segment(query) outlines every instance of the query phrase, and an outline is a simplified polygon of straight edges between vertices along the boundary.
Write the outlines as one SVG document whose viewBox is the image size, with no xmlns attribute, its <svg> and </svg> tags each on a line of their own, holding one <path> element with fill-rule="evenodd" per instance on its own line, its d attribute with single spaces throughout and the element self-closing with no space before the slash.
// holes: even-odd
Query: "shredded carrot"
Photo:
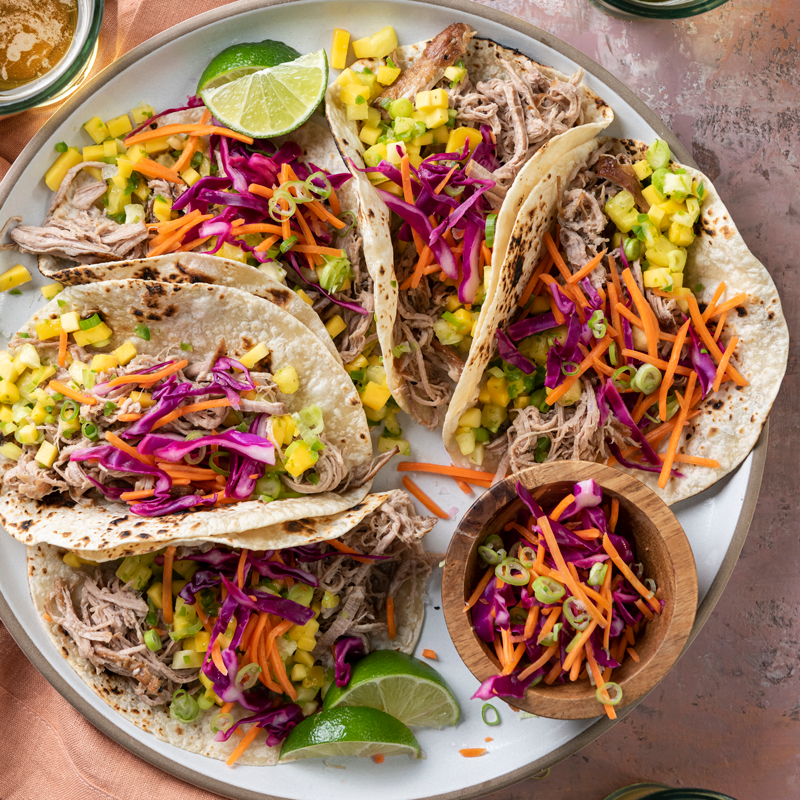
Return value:
<svg viewBox="0 0 800 800">
<path fill-rule="evenodd" d="M 347 223 L 331 213 L 318 201 L 313 201 L 303 205 L 319 219 L 330 224 L 334 227 L 340 230 L 346 227 Z"/>
<path fill-rule="evenodd" d="M 226 766 L 232 766 L 244 753 L 259 733 L 260 729 L 256 723 L 253 723 L 249 730 L 244 735 L 236 748 L 226 761 Z"/>
<path fill-rule="evenodd" d="M 592 540 L 598 538 L 602 536 L 601 532 L 596 528 L 590 528 L 586 529 L 577 529 L 572 532 L 580 538 L 586 540 Z"/>
<path fill-rule="evenodd" d="M 562 666 L 563 671 L 567 671 L 571 670 L 572 665 L 577 658 L 579 654 L 580 649 L 584 647 L 594 631 L 598 626 L 597 621 L 593 620 L 585 630 L 584 630 L 579 639 L 577 639 L 572 651 L 567 656 Z"/>
<path fill-rule="evenodd" d="M 724 281 L 720 282 L 720 283 L 715 291 L 713 296 L 705 311 L 702 315 L 703 320 L 706 321 L 712 316 L 715 307 L 717 303 L 726 289 L 726 285 Z"/>
<path fill-rule="evenodd" d="M 347 554 L 352 555 L 356 561 L 363 563 L 373 563 L 370 559 L 366 558 L 360 553 L 337 539 L 326 540 L 326 543 L 340 552 Z"/>
<path fill-rule="evenodd" d="M 213 237 L 209 236 L 205 236 L 194 239 L 181 245 L 176 252 L 188 252 L 193 250 Z"/>
<path fill-rule="evenodd" d="M 661 606 L 658 600 L 654 599 L 654 594 L 644 586 L 623 560 L 606 534 L 603 539 L 603 548 L 610 557 L 614 564 L 633 587 L 644 599 L 648 601 L 653 608 L 657 613 L 661 613 Z"/>
<path fill-rule="evenodd" d="M 176 123 L 162 126 L 154 129 L 147 128 L 126 138 L 125 142 L 126 146 L 163 137 L 167 137 L 178 134 L 188 134 L 194 136 L 216 135 L 236 139 L 247 144 L 252 144 L 254 140 L 250 137 L 231 130 L 227 128 L 205 124 L 191 123 Z M 137 162 L 136 170 L 140 162 Z"/>
<path fill-rule="evenodd" d="M 485 737 L 484 741 L 486 742 L 490 742 L 494 741 L 493 737 Z"/>
<path fill-rule="evenodd" d="M 580 600 L 593 620 L 601 627 L 605 627 L 606 621 L 594 604 L 588 599 L 579 582 L 575 580 L 567 566 L 553 533 L 549 520 L 543 516 L 536 521 L 543 533 L 551 556 L 555 562 L 559 572 L 572 593 Z"/>
<path fill-rule="evenodd" d="M 469 484 L 465 482 L 460 479 L 454 479 L 457 485 L 461 491 L 468 495 L 472 495 L 473 492 Z"/>
<path fill-rule="evenodd" d="M 136 162 L 134 167 L 135 171 L 147 177 L 157 179 L 162 179 L 174 184 L 184 184 L 185 182 L 177 172 L 155 161 L 148 158 L 142 158 Z"/>
<path fill-rule="evenodd" d="M 59 334 L 59 344 L 57 362 L 59 367 L 66 367 L 66 355 L 68 340 L 68 332 L 63 328 L 61 328 Z"/>
<path fill-rule="evenodd" d="M 420 256 L 411 275 L 402 282 L 400 289 L 405 291 L 409 288 L 417 288 L 426 269 L 431 263 L 433 256 L 431 249 L 428 245 L 424 245 Z M 440 268 L 437 265 L 437 270 Z"/>
<path fill-rule="evenodd" d="M 644 602 L 643 600 L 637 599 L 634 603 L 644 615 L 647 620 L 650 621 L 654 619 L 654 616 L 652 612 Z"/>
<path fill-rule="evenodd" d="M 197 209 L 175 219 L 156 223 L 150 223 L 147 227 L 158 231 L 157 236 L 151 240 L 150 244 L 157 244 L 164 240 L 167 233 L 170 233 L 182 227 L 188 222 L 200 216 L 200 211 Z"/>
<path fill-rule="evenodd" d="M 693 324 L 696 330 L 709 352 L 718 364 L 723 355 L 717 343 L 711 335 L 700 313 L 696 298 L 692 295 L 687 295 L 687 299 Z M 742 386 L 750 385 L 729 363 L 726 368 L 726 372 L 737 385 Z"/>
<path fill-rule="evenodd" d="M 136 383 L 144 385 L 150 385 L 182 369 L 188 365 L 188 360 L 183 359 L 172 364 L 157 372 L 146 374 L 134 374 L 116 377 L 107 383 L 107 386 L 114 387 L 130 383 Z"/>
<path fill-rule="evenodd" d="M 526 651 L 526 647 L 524 643 L 520 643 L 513 651 L 507 661 L 502 674 L 510 674 L 519 664 Z"/>
<path fill-rule="evenodd" d="M 639 312 L 640 317 L 644 326 L 644 331 L 647 338 L 648 348 L 648 352 L 651 357 L 657 357 L 658 353 L 658 336 L 659 326 L 655 319 L 654 313 L 639 289 L 629 267 L 623 271 L 623 276 L 628 290 Z"/>
<path fill-rule="evenodd" d="M 151 432 L 186 414 L 212 408 L 226 407 L 232 404 L 226 397 L 221 399 L 205 401 L 185 406 L 180 407 L 160 418 L 152 425 Z"/>
<path fill-rule="evenodd" d="M 373 756 L 373 761 L 377 764 L 381 764 L 383 763 L 385 759 L 384 755 L 380 754 L 377 754 Z"/>
<path fill-rule="evenodd" d="M 611 338 L 607 333 L 595 346 L 587 357 L 583 359 L 579 365 L 578 372 L 568 375 L 564 382 L 551 392 L 545 399 L 548 405 L 552 405 L 561 397 L 572 388 L 574 384 L 586 371 L 592 367 L 594 363 L 594 359 L 606 351 L 611 343 Z"/>
<path fill-rule="evenodd" d="M 533 272 L 523 292 L 518 301 L 518 306 L 523 307 L 527 304 L 530 298 L 533 293 L 540 276 L 548 266 L 552 266 L 552 258 L 548 251 L 540 260 Z"/>
<path fill-rule="evenodd" d="M 696 372 L 691 373 L 686 389 L 686 402 L 681 402 L 681 407 L 678 413 L 675 426 L 670 437 L 667 453 L 662 468 L 658 483 L 660 488 L 665 488 L 671 474 L 672 466 L 689 410 L 689 406 L 694 390 L 697 377 Z M 677 397 L 682 400 L 680 393 L 675 392 Z"/>
<path fill-rule="evenodd" d="M 428 649 L 423 649 L 422 654 L 425 658 L 428 658 L 432 660 L 438 660 L 435 651 Z"/>
<path fill-rule="evenodd" d="M 500 636 L 495 636 L 494 642 L 494 646 L 495 652 L 501 667 L 505 667 L 505 654 L 504 649 L 501 644 Z"/>
<path fill-rule="evenodd" d="M 386 600 L 387 626 L 388 635 L 390 640 L 394 640 L 396 637 L 396 628 L 394 606 L 394 597 L 387 597 Z"/>
<path fill-rule="evenodd" d="M 549 515 L 550 519 L 557 522 L 564 511 L 575 499 L 573 494 L 569 494 L 561 500 Z"/>
<path fill-rule="evenodd" d="M 714 308 L 713 312 L 709 317 L 712 319 L 717 316 L 724 314 L 743 304 L 747 299 L 747 294 L 743 292 Z M 705 320 L 710 319 L 703 314 L 703 319 Z"/>
<path fill-rule="evenodd" d="M 257 651 L 258 643 L 266 626 L 267 626 L 269 614 L 263 611 L 258 613 L 256 624 L 251 636 L 247 649 L 247 658 L 252 662 L 258 662 Z"/>
<path fill-rule="evenodd" d="M 281 234 L 275 234 L 270 236 L 255 247 L 256 251 L 261 252 L 268 250 L 278 242 L 281 237 Z"/>
<path fill-rule="evenodd" d="M 245 567 L 248 552 L 248 548 L 243 548 L 240 554 L 237 570 L 237 581 L 239 589 L 243 588 L 244 582 L 244 565 Z"/>
<path fill-rule="evenodd" d="M 526 640 L 531 638 L 538 620 L 540 612 L 540 607 L 532 605 L 529 609 L 524 628 L 523 637 Z"/>
<path fill-rule="evenodd" d="M 305 245 L 297 244 L 292 249 L 292 251 L 302 254 L 312 254 L 326 255 L 340 257 L 343 255 L 343 251 L 339 248 L 334 248 L 315 245 Z"/>
<path fill-rule="evenodd" d="M 615 531 L 616 525 L 618 521 L 619 515 L 619 508 L 620 506 L 618 498 L 612 498 L 611 507 L 611 512 L 609 516 L 609 529 L 612 533 Z M 609 572 L 610 575 L 610 569 Z"/>
<path fill-rule="evenodd" d="M 639 663 L 640 659 L 639 655 L 638 654 L 633 647 L 628 647 L 627 652 L 636 663 Z"/>
<path fill-rule="evenodd" d="M 174 557 L 176 550 L 176 546 L 168 546 L 165 552 L 164 557 L 162 585 L 162 612 L 164 620 L 167 624 L 171 624 L 173 620 L 172 589 L 172 574 Z"/>
<path fill-rule="evenodd" d="M 485 472 L 452 466 L 448 466 L 422 462 L 400 462 L 396 468 L 398 472 L 415 472 L 441 474 L 466 480 L 473 478 L 491 482 L 494 478 L 494 474 L 489 472 Z"/>
<path fill-rule="evenodd" d="M 254 233 L 267 233 L 279 235 L 283 232 L 279 225 L 266 223 L 254 223 L 252 224 L 245 224 L 236 227 L 235 232 L 236 236 Z"/>
<path fill-rule="evenodd" d="M 553 238 L 549 231 L 546 231 L 543 238 L 545 245 L 555 265 L 561 274 L 565 281 L 569 279 L 571 274 L 561 255 L 560 254 Z"/>
<path fill-rule="evenodd" d="M 579 648 L 579 653 L 574 662 L 569 673 L 569 679 L 574 682 L 578 679 L 583 663 L 585 651 L 585 647 Z"/>
<path fill-rule="evenodd" d="M 210 213 L 205 215 L 201 215 L 191 220 L 172 234 L 163 240 L 157 243 L 155 239 L 151 242 L 151 247 L 147 254 L 148 257 L 153 257 L 171 251 L 174 246 L 182 244 L 182 240 L 188 232 L 199 224 L 213 217 Z"/>
<path fill-rule="evenodd" d="M 669 390 L 672 385 L 675 372 L 678 366 L 682 348 L 689 330 L 690 320 L 687 320 L 681 327 L 677 335 L 676 341 L 673 346 L 669 362 L 660 387 L 659 396 L 659 416 L 661 420 L 666 421 L 667 415 L 667 398 Z"/>
<path fill-rule="evenodd" d="M 718 342 L 726 321 L 729 312 L 724 312 L 720 317 L 717 322 L 716 327 L 713 338 L 715 342 Z"/>
<path fill-rule="evenodd" d="M 545 665 L 559 650 L 559 644 L 554 644 L 556 645 L 549 646 L 540 657 L 521 672 L 518 677 L 518 680 L 524 680 L 529 675 Z"/>
<path fill-rule="evenodd" d="M 577 284 L 582 279 L 590 274 L 601 262 L 607 251 L 604 250 L 591 259 L 587 264 L 567 279 L 567 283 L 572 284 Z"/>
<path fill-rule="evenodd" d="M 669 363 L 657 357 L 653 357 L 645 353 L 634 350 L 624 349 L 623 354 L 633 359 L 656 366 L 663 371 L 669 368 Z M 676 366 L 675 373 L 687 377 L 693 372 L 688 367 Z"/>
<path fill-rule="evenodd" d="M 606 689 L 605 691 L 605 682 L 602 674 L 593 655 L 591 644 L 587 642 L 586 651 L 586 659 L 595 681 L 595 683 L 601 697 L 605 697 L 610 698 Z M 606 713 L 610 719 L 616 719 L 616 713 L 612 704 L 603 704 Z"/>
<path fill-rule="evenodd" d="M 435 187 L 434 192 L 436 194 L 440 194 L 443 190 L 453 174 L 458 167 L 458 165 L 454 165 L 446 175 L 437 187 Z"/>
<path fill-rule="evenodd" d="M 189 164 L 197 148 L 200 138 L 198 135 L 188 137 L 180 156 L 173 166 L 174 170 L 179 173 L 183 171 Z M 200 125 L 207 125 L 211 118 L 211 112 L 206 108 L 200 121 Z"/>
<path fill-rule="evenodd" d="M 552 630 L 556 622 L 561 615 L 562 611 L 562 607 L 559 605 L 551 610 L 548 615 L 548 619 L 543 625 L 537 640 L 537 644 L 541 644 L 542 640 L 546 638 Z"/>
<path fill-rule="evenodd" d="M 75 390 L 56 380 L 51 380 L 48 385 L 50 389 L 69 397 L 77 402 L 89 405 L 94 405 L 97 401 L 95 397 L 85 395 Z"/>
<path fill-rule="evenodd" d="M 463 610 L 465 613 L 474 606 L 482 594 L 495 572 L 495 567 L 489 566 L 486 571 L 467 601 Z"/>
<path fill-rule="evenodd" d="M 122 440 L 110 431 L 106 431 L 104 434 L 105 439 L 113 446 L 141 462 L 150 466 L 155 466 L 155 459 L 153 456 L 141 454 L 133 447 Z"/>
<path fill-rule="evenodd" d="M 272 661 L 271 650 L 268 650 L 267 645 L 268 636 L 271 629 L 270 623 L 268 621 L 257 644 L 258 654 L 258 662 L 262 671 L 259 676 L 259 679 L 263 685 L 279 694 L 284 693 L 281 684 L 275 682 L 270 676 L 270 672 L 269 668 Z M 277 672 L 273 670 L 273 674 L 277 676 Z M 274 643 L 270 648 L 274 649 Z"/>
<path fill-rule="evenodd" d="M 441 519 L 449 519 L 449 516 L 408 477 L 404 475 L 402 482 L 406 489 L 413 495 L 430 511 Z"/>
<path fill-rule="evenodd" d="M 562 669 L 562 665 L 560 659 L 559 659 L 549 673 L 544 677 L 544 684 L 551 685 L 561 673 Z"/>
<path fill-rule="evenodd" d="M 739 337 L 733 336 L 730 340 L 728 345 L 723 354 L 719 362 L 715 379 L 713 383 L 713 391 L 718 391 L 728 366 L 731 357 L 739 341 Z"/>
<path fill-rule="evenodd" d="M 683 454 L 675 454 L 673 458 L 674 462 L 691 464 L 713 468 L 720 468 L 720 463 L 715 459 L 704 458 L 700 457 Z M 662 460 L 666 458 L 666 456 L 660 453 L 659 456 Z"/>
<path fill-rule="evenodd" d="M 120 499 L 126 502 L 131 502 L 153 496 L 155 493 L 155 489 L 124 492 L 120 495 Z"/>
<path fill-rule="evenodd" d="M 467 748 L 459 750 L 459 754 L 466 758 L 470 758 L 479 757 L 485 754 L 488 751 L 484 748 Z"/>
<path fill-rule="evenodd" d="M 248 186 L 248 191 L 252 193 L 265 198 L 270 199 L 274 196 L 274 189 L 259 184 L 253 183 Z"/>
</svg>

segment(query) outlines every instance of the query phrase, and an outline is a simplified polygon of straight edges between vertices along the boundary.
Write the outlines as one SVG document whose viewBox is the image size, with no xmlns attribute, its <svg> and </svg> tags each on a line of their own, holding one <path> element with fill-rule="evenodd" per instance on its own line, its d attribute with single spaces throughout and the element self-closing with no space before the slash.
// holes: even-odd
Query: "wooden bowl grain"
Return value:
<svg viewBox="0 0 800 800">
<path fill-rule="evenodd" d="M 448 630 L 463 661 L 478 680 L 483 681 L 501 671 L 494 651 L 474 631 L 469 613 L 464 613 L 465 604 L 483 573 L 478 557 L 477 548 L 491 533 L 502 532 L 503 525 L 516 518 L 522 504 L 516 493 L 516 482 L 521 482 L 542 505 L 551 507 L 572 491 L 575 482 L 592 478 L 602 487 L 605 499 L 617 498 L 621 506 L 616 531 L 633 540 L 637 559 L 644 564 L 644 575 L 655 580 L 665 604 L 663 612 L 646 625 L 637 638 L 636 650 L 641 660 L 636 664 L 629 657 L 614 671 L 612 680 L 622 686 L 623 698 L 618 709 L 639 699 L 653 688 L 677 661 L 690 634 L 696 611 L 698 594 L 696 568 L 690 544 L 678 520 L 668 507 L 653 491 L 636 479 L 607 466 L 584 461 L 564 461 L 539 465 L 507 478 L 482 495 L 463 517 L 448 547 L 443 575 L 443 606 Z M 528 689 L 523 699 L 508 699 L 509 703 L 531 713 L 556 719 L 585 719 L 599 716 L 603 711 L 587 678 L 573 683 L 534 686 Z"/>
</svg>

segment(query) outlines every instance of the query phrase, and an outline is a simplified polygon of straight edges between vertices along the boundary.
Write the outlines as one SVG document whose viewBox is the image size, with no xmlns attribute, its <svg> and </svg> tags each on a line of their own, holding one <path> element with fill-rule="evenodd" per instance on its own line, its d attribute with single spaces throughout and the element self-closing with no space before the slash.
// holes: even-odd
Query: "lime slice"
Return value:
<svg viewBox="0 0 800 800">
<path fill-rule="evenodd" d="M 353 669 L 350 681 L 346 687 L 331 686 L 325 698 L 323 708 L 328 709 L 345 706 L 364 706 L 384 711 L 409 726 L 441 728 L 456 725 L 460 716 L 460 709 L 452 692 L 444 680 L 435 669 L 411 656 L 395 651 L 377 651 L 360 660 Z"/>
<path fill-rule="evenodd" d="M 419 757 L 419 746 L 414 736 L 406 726 L 386 713 L 370 708 L 352 708 L 345 707 L 329 710 L 309 717 L 295 727 L 283 743 L 280 761 L 286 762 L 309 758 L 341 756 L 358 757 L 405 755 L 415 759 Z"/>
<path fill-rule="evenodd" d="M 327 88 L 328 74 L 327 57 L 324 49 L 293 60 L 244 75 L 229 82 L 222 81 L 222 76 L 209 82 L 208 86 L 199 91 L 200 97 L 218 120 L 233 130 L 255 138 L 270 138 L 293 131 L 309 118 L 321 101 Z"/>
<path fill-rule="evenodd" d="M 271 67 L 300 58 L 301 54 L 293 48 L 281 42 L 272 40 L 265 40 L 257 43 L 241 43 L 227 48 L 214 57 L 202 74 L 198 83 L 197 92 L 218 87 L 260 70 Z"/>
</svg>

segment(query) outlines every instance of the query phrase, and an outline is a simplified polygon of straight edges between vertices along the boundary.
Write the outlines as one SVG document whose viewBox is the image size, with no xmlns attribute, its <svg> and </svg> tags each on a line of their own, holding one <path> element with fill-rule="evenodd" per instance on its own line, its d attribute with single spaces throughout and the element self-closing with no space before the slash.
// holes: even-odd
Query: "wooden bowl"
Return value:
<svg viewBox="0 0 800 800">
<path fill-rule="evenodd" d="M 443 575 L 443 605 L 448 630 L 463 661 L 478 680 L 483 681 L 501 671 L 494 650 L 476 635 L 469 613 L 464 613 L 465 604 L 484 571 L 479 564 L 477 548 L 491 533 L 500 532 L 506 523 L 515 519 L 522 505 L 515 488 L 519 480 L 542 505 L 551 507 L 572 491 L 576 482 L 592 478 L 603 488 L 604 500 L 616 497 L 620 504 L 618 531 L 634 541 L 636 559 L 644 563 L 644 575 L 654 579 L 666 604 L 663 611 L 638 634 L 635 647 L 640 660 L 637 664 L 629 657 L 613 672 L 612 680 L 622 686 L 623 696 L 618 709 L 639 699 L 653 688 L 677 661 L 691 631 L 697 606 L 697 575 L 691 547 L 681 525 L 665 503 L 649 488 L 634 478 L 604 465 L 579 460 L 543 464 L 509 477 L 482 495 L 463 517 L 448 547 Z M 604 713 L 587 678 L 579 681 L 548 686 L 542 683 L 528 689 L 522 699 L 508 699 L 509 703 L 526 711 L 545 717 L 562 719 L 583 719 L 596 717 Z"/>
</svg>

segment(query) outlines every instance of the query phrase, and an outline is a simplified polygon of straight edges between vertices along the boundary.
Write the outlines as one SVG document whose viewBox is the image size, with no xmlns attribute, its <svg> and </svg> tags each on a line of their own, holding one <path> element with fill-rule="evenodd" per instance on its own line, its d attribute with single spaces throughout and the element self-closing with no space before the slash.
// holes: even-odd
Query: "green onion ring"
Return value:
<svg viewBox="0 0 800 800">
<path fill-rule="evenodd" d="M 60 413 L 60 419 L 66 422 L 72 421 L 79 414 L 79 410 L 76 402 L 70 399 L 66 399 L 63 404 Z M 72 411 L 71 415 L 68 411 Z"/>
<path fill-rule="evenodd" d="M 342 229 L 337 232 L 337 237 L 344 237 L 355 227 L 357 220 L 356 214 L 351 210 L 346 210 L 339 215 L 338 219 L 347 222 L 346 218 L 351 219 L 350 224 L 346 228 Z"/>
<path fill-rule="evenodd" d="M 490 703 L 484 703 L 481 710 L 481 715 L 483 720 L 486 725 L 493 726 L 499 725 L 501 720 L 498 709 Z M 490 721 L 486 716 L 488 711 L 493 711 L 495 716 L 493 721 Z"/>
<path fill-rule="evenodd" d="M 84 422 L 82 426 L 82 432 L 84 436 L 94 442 L 98 440 L 99 436 L 98 428 L 96 424 L 92 422 Z"/>
<path fill-rule="evenodd" d="M 253 687 L 262 671 L 261 667 L 255 663 L 251 663 L 240 669 L 236 676 L 235 683 L 236 687 L 243 690 L 247 690 Z"/>
<path fill-rule="evenodd" d="M 533 777 L 533 779 L 540 780 L 547 778 L 551 772 L 551 768 L 547 768 Z"/>
<path fill-rule="evenodd" d="M 628 365 L 626 366 L 622 366 L 615 370 L 612 376 L 612 381 L 617 388 L 628 388 L 630 385 L 636 373 L 636 369 L 632 366 Z M 626 372 L 630 373 L 631 377 L 627 383 L 619 380 L 620 376 Z"/>
<path fill-rule="evenodd" d="M 636 372 L 631 381 L 630 386 L 646 395 L 649 395 L 656 391 L 661 384 L 663 376 L 660 370 L 655 366 L 651 364 L 643 364 Z"/>
<path fill-rule="evenodd" d="M 613 682 L 605 682 L 604 687 L 607 691 L 607 697 L 610 699 L 605 699 L 601 694 L 601 689 L 599 686 L 596 691 L 596 699 L 600 704 L 615 706 L 619 704 L 623 695 L 622 687 L 617 683 Z M 611 698 L 611 693 L 607 690 L 613 690 L 615 696 Z"/>
<path fill-rule="evenodd" d="M 536 560 L 536 552 L 531 546 L 523 545 L 517 550 L 516 556 L 525 568 L 530 568 Z"/>
<path fill-rule="evenodd" d="M 602 585 L 605 579 L 608 567 L 608 565 L 604 563 L 596 563 L 591 566 L 587 584 L 591 586 L 598 586 Z"/>
<path fill-rule="evenodd" d="M 216 473 L 226 477 L 230 475 L 230 470 L 220 467 L 216 462 L 217 459 L 222 456 L 230 456 L 229 452 L 225 450 L 220 450 L 210 454 L 208 461 L 208 466 Z"/>
<path fill-rule="evenodd" d="M 200 710 L 196 700 L 184 689 L 178 689 L 173 695 L 172 701 L 170 705 L 170 716 L 174 719 L 187 723 L 194 721 L 199 714 Z"/>
<path fill-rule="evenodd" d="M 577 631 L 584 631 L 590 624 L 591 618 L 587 611 L 573 595 L 564 601 L 563 606 L 563 610 L 569 624 Z M 575 606 L 579 606 L 580 610 L 576 609 Z"/>
<path fill-rule="evenodd" d="M 227 731 L 234 722 L 232 715 L 228 713 L 218 714 L 211 720 L 210 725 L 212 732 L 217 733 L 221 731 Z"/>
<path fill-rule="evenodd" d="M 512 585 L 519 586 L 525 585 L 528 583 L 530 576 L 528 571 L 518 559 L 506 557 L 495 568 L 495 573 L 496 577 L 503 581 Z"/>
<path fill-rule="evenodd" d="M 541 576 L 534 580 L 532 586 L 536 599 L 543 604 L 551 604 L 558 601 L 565 593 L 565 587 L 560 583 L 549 577 Z"/>
<path fill-rule="evenodd" d="M 562 374 L 569 376 L 575 375 L 579 372 L 580 366 L 575 362 L 567 361 L 562 364 L 561 367 Z"/>
<path fill-rule="evenodd" d="M 308 191 L 312 194 L 321 199 L 325 200 L 329 198 L 333 191 L 333 187 L 330 181 L 322 171 L 318 171 L 311 174 L 305 182 Z M 321 189 L 314 184 L 312 180 L 321 180 L 324 184 L 323 188 Z"/>
</svg>

